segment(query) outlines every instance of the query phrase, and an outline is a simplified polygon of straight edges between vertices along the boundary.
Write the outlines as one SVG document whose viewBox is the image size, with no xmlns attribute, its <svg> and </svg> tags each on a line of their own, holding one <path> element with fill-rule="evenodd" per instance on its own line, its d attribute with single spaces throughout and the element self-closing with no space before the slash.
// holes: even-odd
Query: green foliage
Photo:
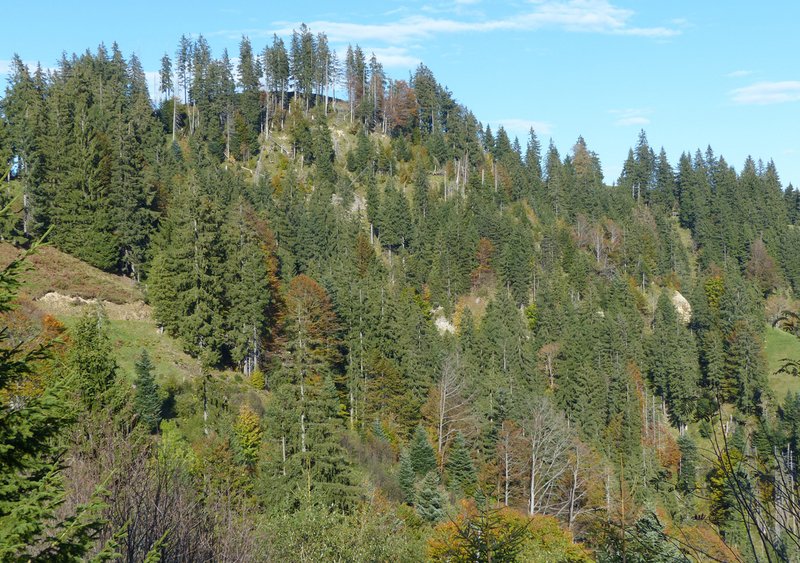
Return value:
<svg viewBox="0 0 800 563">
<path fill-rule="evenodd" d="M 437 467 L 436 455 L 425 431 L 422 426 L 417 426 L 408 447 L 410 464 L 414 472 L 417 476 L 424 476 L 431 472 L 435 471 Z"/>
<path fill-rule="evenodd" d="M 666 292 L 662 291 L 656 310 L 652 337 L 648 345 L 648 374 L 655 389 L 666 401 L 669 408 L 672 421 L 677 426 L 683 427 L 690 422 L 698 392 L 697 387 L 699 376 L 696 347 L 693 336 L 678 317 L 672 302 Z"/>
<path fill-rule="evenodd" d="M 324 561 L 340 559 L 351 561 L 378 561 L 395 559 L 402 561 L 419 561 L 424 559 L 424 543 L 395 513 L 380 505 L 364 505 L 356 514 L 350 515 L 316 506 L 305 506 L 296 512 L 278 514 L 266 522 L 264 533 L 271 538 L 262 554 L 266 559 L 283 561 L 294 560 L 302 553 L 310 561 Z"/>
<path fill-rule="evenodd" d="M 77 419 L 77 413 L 69 407 L 66 385 L 70 378 L 48 385 L 39 396 L 18 395 L 14 386 L 35 374 L 36 360 L 42 359 L 44 350 L 40 347 L 28 352 L 8 342 L 9 329 L 6 325 L 0 333 L 0 454 L 0 559 L 7 561 L 51 560 L 68 561 L 78 560 L 88 555 L 104 525 L 99 513 L 104 507 L 100 495 L 95 494 L 88 503 L 80 505 L 65 515 L 62 509 L 65 493 L 62 459 L 64 452 L 62 437 L 69 425 Z M 8 313 L 19 288 L 19 276 L 24 266 L 24 257 L 16 259 L 0 271 L 0 312 Z"/>
<path fill-rule="evenodd" d="M 747 160 L 739 174 L 711 150 L 683 155 L 674 168 L 641 131 L 614 186 L 605 185 L 599 158 L 580 137 L 563 157 L 552 142 L 544 155 L 536 132 L 530 131 L 525 152 L 504 128 L 484 128 L 422 64 L 407 82 L 388 80 L 378 60 L 353 45 L 339 64 L 325 36 L 302 25 L 286 44 L 276 35 L 259 56 L 246 36 L 240 42 L 236 69 L 227 51 L 214 55 L 207 39 L 182 37 L 174 62 L 162 57 L 162 104 L 153 112 L 141 63 L 114 48 L 62 59 L 54 71 L 30 70 L 15 56 L 0 118 L 0 164 L 9 214 L 0 221 L 3 239 L 25 245 L 50 227 L 55 245 L 87 262 L 142 282 L 158 323 L 203 365 L 203 378 L 169 381 L 160 451 L 142 457 L 142 476 L 157 466 L 160 489 L 201 501 L 198 519 L 173 525 L 158 549 L 165 559 L 184 529 L 200 530 L 195 543 L 214 546 L 248 536 L 248 523 L 275 539 L 259 557 L 361 560 L 420 559 L 427 523 L 443 519 L 445 504 L 440 477 L 455 496 L 472 494 L 480 482 L 515 507 L 525 507 L 530 494 L 532 415 L 551 403 L 550 434 L 569 426 L 568 447 L 551 458 L 563 464 L 554 491 L 564 522 L 584 532 L 591 515 L 615 510 L 612 469 L 621 459 L 636 490 L 630 501 L 639 520 L 622 534 L 608 531 L 605 557 L 618 558 L 623 544 L 629 560 L 678 560 L 655 516 L 638 511 L 644 501 L 680 520 L 707 505 L 686 498 L 701 489 L 710 494 L 711 519 L 740 547 L 750 522 L 739 521 L 725 465 L 701 460 L 691 439 L 697 418 L 707 439 L 715 413 L 729 412 L 743 472 L 751 461 L 764 476 L 791 462 L 766 458 L 771 450 L 793 461 L 798 439 L 796 396 L 774 411 L 763 352 L 764 297 L 791 305 L 790 287 L 798 288 L 798 191 L 781 187 L 774 165 Z M 132 364 L 130 334 L 147 329 L 158 342 L 173 342 L 143 321 L 116 321 L 111 339 L 103 316 L 87 315 L 73 327 L 64 355 L 78 415 L 114 411 L 114 429 L 131 427 L 125 417 L 135 412 L 143 427 L 157 430 L 161 413 L 159 391 L 146 355 L 137 364 L 134 396 L 119 391 L 112 340 L 124 367 Z M 8 418 L 40 414 L 39 430 L 21 430 L 10 453 L 23 460 L 3 475 L 57 476 L 60 437 L 54 397 L 70 405 L 68 392 L 51 390 L 52 365 L 42 374 L 14 375 L 12 388 L 0 379 Z M 553 520 L 539 521 L 543 529 L 506 553 L 523 561 L 585 559 Z M 461 520 L 469 560 L 522 525 L 519 519 L 486 513 Z M 11 360 L 27 353 L 37 315 L 23 308 L 3 335 Z M 53 476 L 44 489 L 13 489 L 41 501 L 30 513 L 34 519 L 53 516 L 61 484 Z M 470 433 L 469 450 L 462 435 L 446 440 L 439 460 L 420 422 L 434 423 L 443 412 L 442 425 Z M 444 359 L 456 355 L 461 388 L 438 402 L 435 385 Z M 779 498 L 770 480 L 749 478 L 769 514 Z M 687 326 L 671 303 L 672 287 L 689 296 L 693 315 Z M 148 341 L 162 376 L 186 371 L 172 364 Z M 677 470 L 678 502 L 656 484 Z M 677 445 L 667 436 L 656 398 L 680 434 Z M 21 435 L 43 451 L 41 464 L 22 449 Z M 343 74 L 346 102 L 330 98 L 330 89 Z M 37 281 L 35 299 L 47 288 L 65 292 L 57 280 Z M 415 508 L 391 508 L 401 497 Z M 241 514 L 225 525 L 217 514 Z"/>
<path fill-rule="evenodd" d="M 409 504 L 413 504 L 415 496 L 415 485 L 417 476 L 408 449 L 404 449 L 401 454 L 399 463 L 397 476 L 398 480 L 404 500 Z"/>
<path fill-rule="evenodd" d="M 466 443 L 462 434 L 458 433 L 450 448 L 445 467 L 448 487 L 455 492 L 457 496 L 464 496 L 472 493 L 477 482 L 477 476 L 475 467 L 468 450 Z"/>
<path fill-rule="evenodd" d="M 678 543 L 665 534 L 663 526 L 654 513 L 648 511 L 630 528 L 623 531 L 625 535 L 624 541 L 620 534 L 616 534 L 603 548 L 596 559 L 600 562 L 633 561 L 639 563 L 659 562 L 657 563 L 680 562 L 688 563 L 691 559 L 678 548 Z"/>
<path fill-rule="evenodd" d="M 417 512 L 422 519 L 428 522 L 435 522 L 441 520 L 444 516 L 444 497 L 439 487 L 439 478 L 438 473 L 434 470 L 427 473 L 417 484 L 414 504 Z"/>
<path fill-rule="evenodd" d="M 154 368 L 147 350 L 143 350 L 135 366 L 136 376 L 134 382 L 135 387 L 134 402 L 134 406 L 135 410 L 143 422 L 152 433 L 158 429 L 161 418 L 162 401 L 159 395 L 159 389 L 153 374 Z"/>
<path fill-rule="evenodd" d="M 85 406 L 90 409 L 99 408 L 107 402 L 109 392 L 116 376 L 117 365 L 112 353 L 106 325 L 108 321 L 101 310 L 85 313 L 71 332 L 72 344 L 67 362 L 70 370 L 74 376 L 80 396 Z"/>
<path fill-rule="evenodd" d="M 538 319 L 538 312 L 536 303 L 532 303 L 526 307 L 524 311 L 528 323 L 528 327 L 531 332 L 535 332 Z"/>
<path fill-rule="evenodd" d="M 526 523 L 508 518 L 501 510 L 479 507 L 476 513 L 452 523 L 452 530 L 445 530 L 452 533 L 452 537 L 446 537 L 432 544 L 429 553 L 433 561 L 485 561 L 508 562 L 517 561 L 528 534 L 528 529 Z"/>
<path fill-rule="evenodd" d="M 261 422 L 258 415 L 248 405 L 243 405 L 240 410 L 234 425 L 234 431 L 239 453 L 244 463 L 249 466 L 253 466 L 257 462 L 262 437 Z"/>
<path fill-rule="evenodd" d="M 691 494 L 696 489 L 696 466 L 698 461 L 697 448 L 691 437 L 687 433 L 678 438 L 678 445 L 681 457 L 678 475 L 677 486 L 678 490 L 685 494 Z"/>
<path fill-rule="evenodd" d="M 493 508 L 480 504 L 476 506 L 467 505 L 466 510 L 455 519 L 438 526 L 429 543 L 428 555 L 432 561 L 449 561 L 460 562 L 483 561 L 511 562 L 516 561 L 529 561 L 533 563 L 545 563 L 551 561 L 578 563 L 591 560 L 587 552 L 573 542 L 569 533 L 561 529 L 557 520 L 551 517 L 537 516 L 530 519 L 506 508 Z"/>
</svg>

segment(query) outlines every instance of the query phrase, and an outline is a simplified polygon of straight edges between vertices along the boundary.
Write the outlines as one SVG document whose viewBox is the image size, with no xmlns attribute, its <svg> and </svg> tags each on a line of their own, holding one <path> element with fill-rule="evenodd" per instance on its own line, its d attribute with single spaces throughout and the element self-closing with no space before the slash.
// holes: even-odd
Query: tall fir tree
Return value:
<svg viewBox="0 0 800 563">
<path fill-rule="evenodd" d="M 134 408 L 143 422 L 151 432 L 157 430 L 162 417 L 162 403 L 159 393 L 159 388 L 155 380 L 153 372 L 155 368 L 146 349 L 140 355 L 135 365 L 135 381 Z"/>
</svg>

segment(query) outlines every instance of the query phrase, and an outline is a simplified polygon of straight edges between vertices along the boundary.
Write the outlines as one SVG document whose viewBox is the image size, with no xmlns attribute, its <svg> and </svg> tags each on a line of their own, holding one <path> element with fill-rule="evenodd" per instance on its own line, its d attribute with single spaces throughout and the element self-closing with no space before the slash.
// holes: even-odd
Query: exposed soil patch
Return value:
<svg viewBox="0 0 800 563">
<path fill-rule="evenodd" d="M 62 316 L 74 316 L 82 314 L 85 309 L 102 306 L 110 320 L 151 320 L 151 307 L 140 300 L 129 303 L 116 303 L 102 299 L 92 298 L 88 299 L 78 296 L 71 296 L 56 292 L 49 292 L 36 300 L 37 305 L 45 312 L 57 317 Z"/>
</svg>

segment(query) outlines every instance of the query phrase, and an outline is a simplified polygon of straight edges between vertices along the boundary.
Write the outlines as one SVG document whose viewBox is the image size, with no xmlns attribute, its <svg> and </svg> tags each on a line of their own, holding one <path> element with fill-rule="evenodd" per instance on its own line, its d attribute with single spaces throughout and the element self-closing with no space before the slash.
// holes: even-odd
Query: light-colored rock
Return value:
<svg viewBox="0 0 800 563">
<path fill-rule="evenodd" d="M 692 311 L 689 301 L 678 291 L 674 291 L 671 300 L 679 319 L 685 324 L 689 323 L 691 319 Z"/>
<path fill-rule="evenodd" d="M 453 323 L 448 320 L 444 314 L 444 309 L 440 306 L 435 309 L 431 310 L 435 325 L 440 334 L 448 333 L 453 334 L 457 331 Z"/>
</svg>

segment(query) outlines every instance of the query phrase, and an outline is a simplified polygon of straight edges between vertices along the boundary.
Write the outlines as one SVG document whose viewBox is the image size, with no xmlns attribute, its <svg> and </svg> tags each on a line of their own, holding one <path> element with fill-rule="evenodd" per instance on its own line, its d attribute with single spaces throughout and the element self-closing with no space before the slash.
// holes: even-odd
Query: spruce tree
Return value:
<svg viewBox="0 0 800 563">
<path fill-rule="evenodd" d="M 19 384 L 33 376 L 44 354 L 42 348 L 26 353 L 18 346 L 10 345 L 8 328 L 4 327 L 0 334 L 0 561 L 74 561 L 87 556 L 104 524 L 100 517 L 103 506 L 98 497 L 93 497 L 89 503 L 79 506 L 66 516 L 61 508 L 66 493 L 63 480 L 63 433 L 76 419 L 76 412 L 70 408 L 65 381 L 50 383 L 38 397 L 21 394 Z M 0 312 L 9 312 L 19 287 L 19 275 L 23 268 L 23 259 L 16 259 L 0 271 Z M 111 554 L 104 550 L 103 554 L 107 557 Z"/>
<path fill-rule="evenodd" d="M 108 337 L 106 325 L 108 321 L 100 309 L 83 315 L 70 333 L 73 342 L 66 362 L 76 379 L 77 389 L 87 409 L 100 408 L 108 399 L 108 393 L 111 389 L 116 375 L 117 365 L 112 353 L 111 344 Z"/>
<path fill-rule="evenodd" d="M 225 292 L 228 305 L 226 320 L 227 336 L 231 359 L 247 377 L 259 368 L 264 354 L 264 342 L 275 324 L 274 311 L 277 298 L 270 284 L 271 274 L 268 267 L 272 258 L 267 247 L 271 236 L 266 227 L 256 216 L 254 211 L 241 200 L 234 207 L 226 225 L 226 256 L 225 273 L 226 283 Z"/>
<path fill-rule="evenodd" d="M 694 492 L 696 485 L 697 448 L 693 440 L 687 433 L 678 438 L 677 442 L 680 450 L 681 457 L 678 475 L 677 486 L 678 490 L 685 494 L 690 494 Z"/>
<path fill-rule="evenodd" d="M 135 365 L 135 374 L 136 372 L 135 384 L 134 407 L 140 418 L 151 432 L 155 431 L 158 429 L 161 418 L 161 412 L 162 402 L 159 396 L 159 390 L 153 374 L 154 368 L 147 350 L 142 351 Z"/>
<path fill-rule="evenodd" d="M 437 462 L 435 452 L 429 441 L 427 434 L 421 425 L 417 427 L 409 445 L 409 454 L 411 465 L 416 475 L 423 476 L 430 472 L 435 471 L 437 467 Z"/>
<path fill-rule="evenodd" d="M 413 504 L 415 497 L 415 491 L 416 475 L 409 451 L 406 447 L 401 453 L 397 477 L 405 501 L 409 504 Z"/>
<path fill-rule="evenodd" d="M 665 289 L 660 296 L 655 315 L 653 334 L 648 345 L 648 374 L 656 392 L 662 396 L 667 404 L 673 423 L 682 429 L 690 421 L 697 395 L 697 385 L 699 378 L 696 347 L 692 333 L 686 328 L 678 318 L 674 307 Z"/>
<path fill-rule="evenodd" d="M 448 457 L 445 466 L 448 483 L 448 487 L 457 495 L 462 496 L 471 493 L 476 483 L 477 477 L 476 470 L 463 436 L 459 431 L 450 449 Z"/>
<path fill-rule="evenodd" d="M 394 186 L 393 182 L 390 180 L 385 189 L 381 207 L 379 228 L 382 246 L 394 249 L 407 246 L 412 237 L 412 224 L 407 200 L 404 194 Z"/>
<path fill-rule="evenodd" d="M 444 516 L 444 499 L 439 487 L 439 478 L 436 471 L 430 471 L 422 478 L 417 487 L 415 502 L 415 507 L 419 516 L 428 522 L 435 522 L 441 520 Z"/>
</svg>

